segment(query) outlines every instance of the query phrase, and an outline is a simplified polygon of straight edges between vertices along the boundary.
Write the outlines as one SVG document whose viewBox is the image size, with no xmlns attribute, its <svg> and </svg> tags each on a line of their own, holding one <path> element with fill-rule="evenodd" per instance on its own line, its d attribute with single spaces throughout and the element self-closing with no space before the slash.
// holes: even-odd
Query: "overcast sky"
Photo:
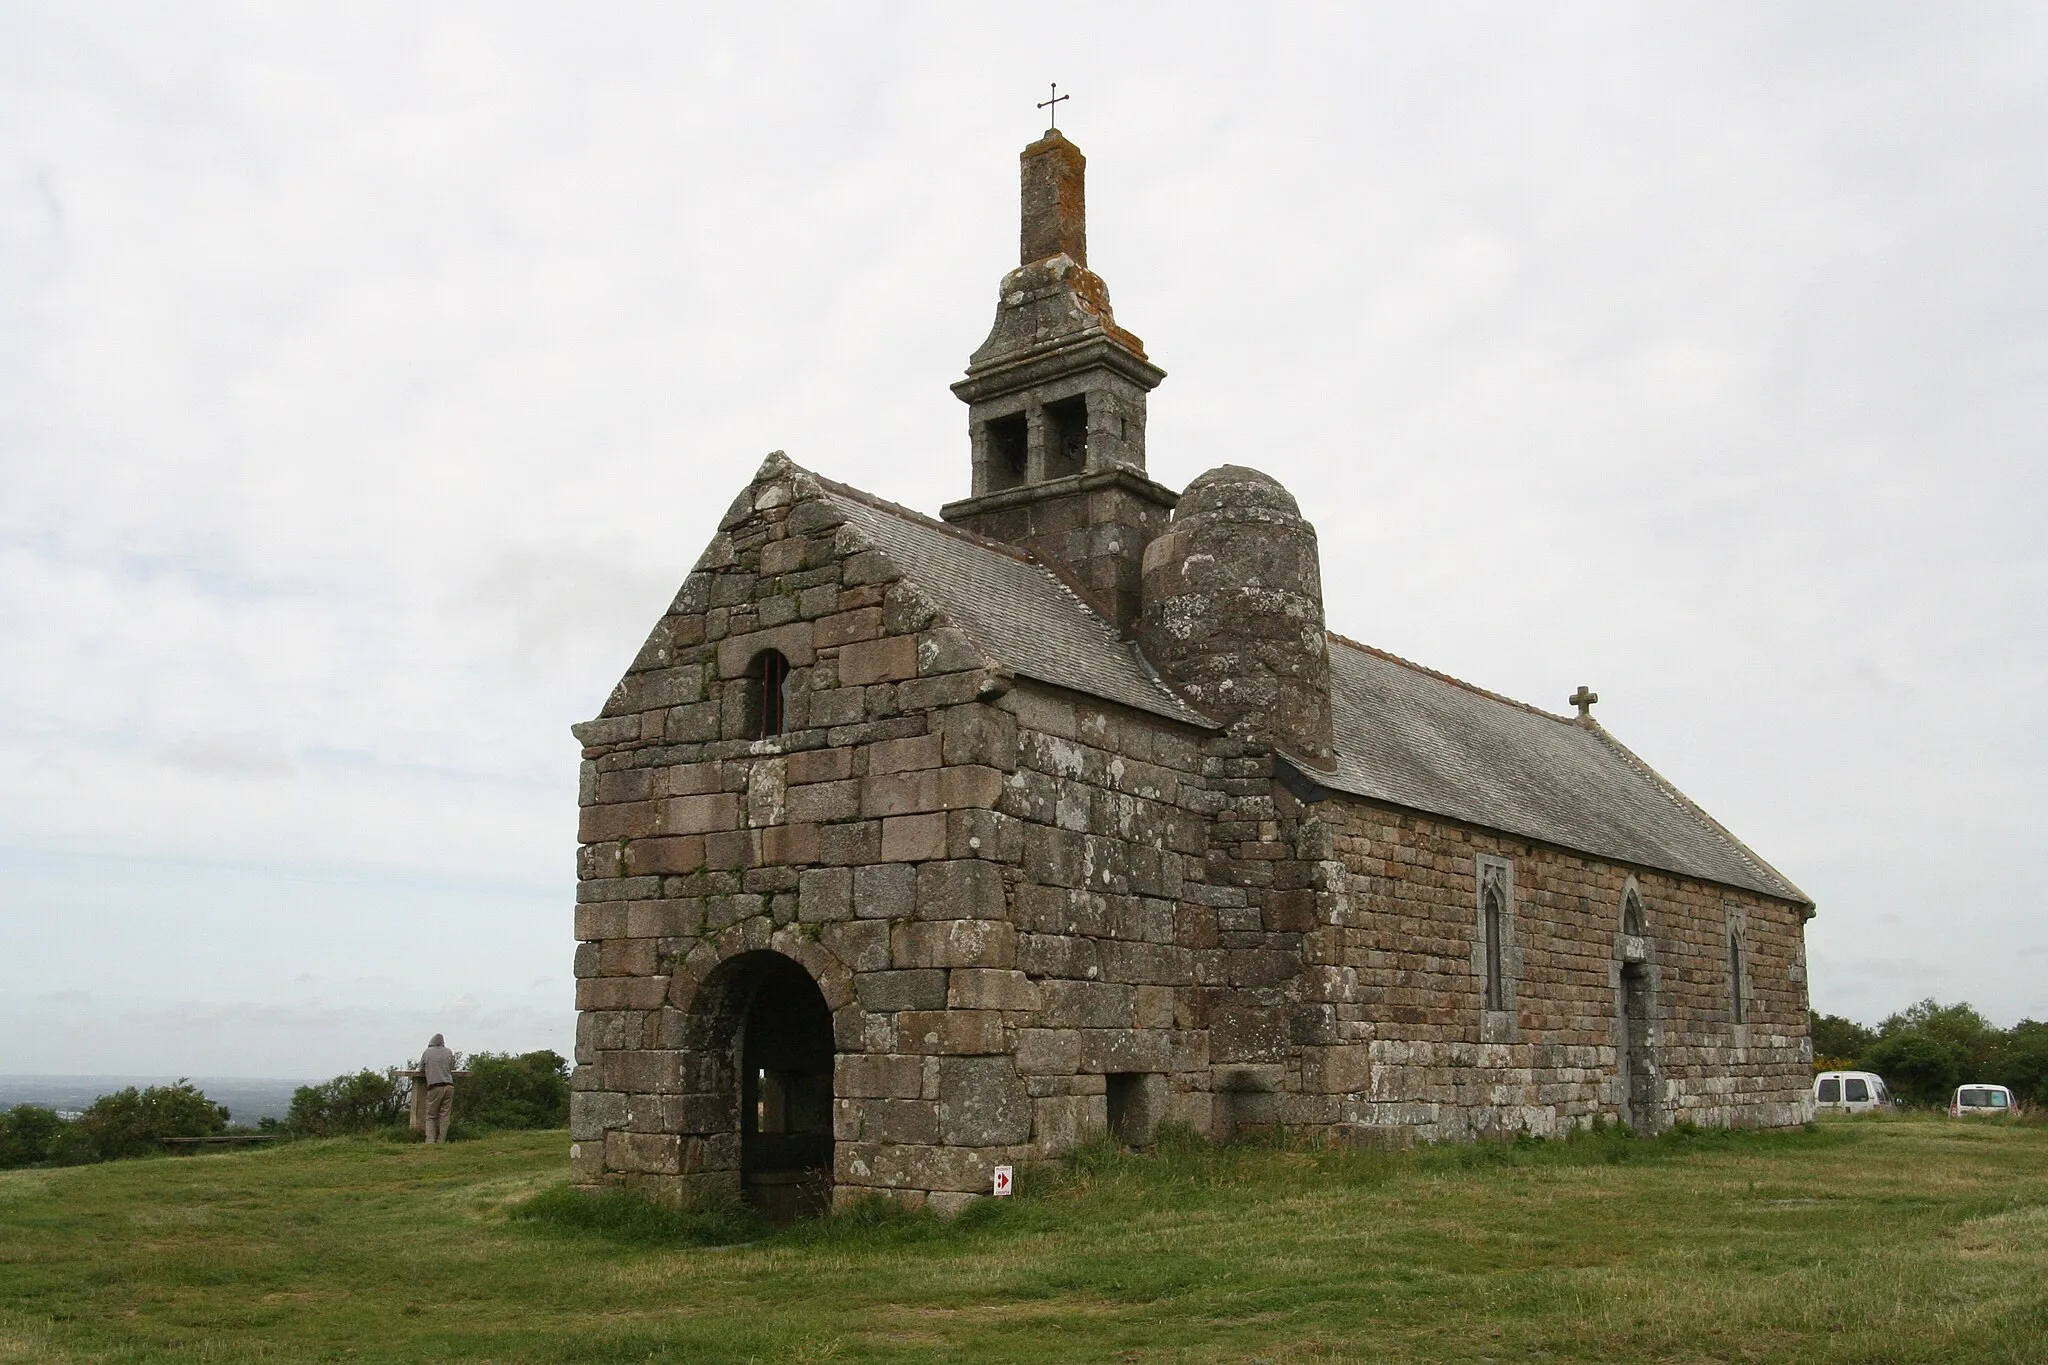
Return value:
<svg viewBox="0 0 2048 1365">
<path fill-rule="evenodd" d="M 986 331 L 1016 244 L 1016 152 L 1040 132 L 1047 81 L 1072 94 L 1059 121 L 1089 155 L 1090 261 L 1169 378 L 1151 400 L 1150 471 L 1174 487 L 1227 460 L 1286 482 L 1320 529 L 1329 623 L 1346 634 L 1555 711 L 1582 681 L 1602 694 L 1598 717 L 1818 900 L 1809 935 L 1814 1008 L 1873 1020 L 1924 995 L 1974 1001 L 2000 1023 L 2048 1015 L 2048 930 L 2033 883 L 2048 815 L 2042 457 L 2048 407 L 2048 8 L 2018 5 L 1300 6 L 89 6 L 5 2 L 0 35 L 0 1071 L 314 1075 L 410 1057 L 437 1028 L 463 1049 L 570 1048 L 576 720 L 591 717 L 765 451 L 929 511 L 968 491 L 965 410 L 946 390 Z"/>
</svg>

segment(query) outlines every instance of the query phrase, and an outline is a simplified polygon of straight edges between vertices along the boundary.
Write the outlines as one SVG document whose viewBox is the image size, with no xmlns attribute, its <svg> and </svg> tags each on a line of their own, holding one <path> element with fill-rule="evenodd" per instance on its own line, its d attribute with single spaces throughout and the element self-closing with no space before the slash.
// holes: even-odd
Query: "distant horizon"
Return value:
<svg viewBox="0 0 2048 1365">
<path fill-rule="evenodd" d="M 302 1087 L 319 1084 L 325 1078 L 204 1076 L 124 1073 L 61 1075 L 0 1074 L 0 1112 L 27 1103 L 71 1114 L 85 1111 L 96 1099 L 130 1088 L 140 1088 L 186 1081 L 214 1102 L 228 1108 L 231 1123 L 252 1124 L 266 1118 L 286 1118 L 293 1095 Z"/>
<path fill-rule="evenodd" d="M 221 1070 L 201 1072 L 171 1068 L 138 1068 L 91 1070 L 0 1071 L 0 1108 L 6 1107 L 10 1082 L 156 1084 L 187 1080 L 204 1090 L 204 1082 L 314 1084 L 363 1070 L 380 1070 L 387 1066 L 404 1066 L 417 1058 L 417 1046 L 406 1056 L 389 1060 L 326 1068 L 315 1067 L 295 1074 L 287 1071 L 249 1073 Z M 1930 996 L 1923 995 L 1904 1000 L 1869 1017 L 1814 1005 L 1811 1014 L 1841 1017 L 1874 1030 L 1887 1018 L 1901 1013 Z M 2047 1014 L 2017 1014 L 2009 1018 L 1987 1011 L 1968 999 L 1947 999 L 1937 995 L 1931 997 L 1944 1006 L 1967 1005 L 1979 1011 L 1995 1028 L 2006 1029 L 2026 1020 L 2042 1020 Z M 522 1053 L 550 1049 L 573 1061 L 573 1052 L 560 1047 L 451 1046 L 459 1055 L 468 1056 L 480 1052 Z"/>
</svg>

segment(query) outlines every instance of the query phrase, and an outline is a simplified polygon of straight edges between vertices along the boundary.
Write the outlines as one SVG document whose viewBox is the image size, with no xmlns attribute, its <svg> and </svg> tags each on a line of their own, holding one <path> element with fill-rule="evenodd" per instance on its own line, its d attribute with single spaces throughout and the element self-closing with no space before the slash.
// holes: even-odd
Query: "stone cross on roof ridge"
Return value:
<svg viewBox="0 0 2048 1365">
<path fill-rule="evenodd" d="M 1593 692 L 1587 685 L 1581 684 L 1575 693 L 1567 699 L 1569 703 L 1577 707 L 1580 721 L 1591 721 L 1591 706 L 1599 700 L 1598 694 Z"/>
</svg>

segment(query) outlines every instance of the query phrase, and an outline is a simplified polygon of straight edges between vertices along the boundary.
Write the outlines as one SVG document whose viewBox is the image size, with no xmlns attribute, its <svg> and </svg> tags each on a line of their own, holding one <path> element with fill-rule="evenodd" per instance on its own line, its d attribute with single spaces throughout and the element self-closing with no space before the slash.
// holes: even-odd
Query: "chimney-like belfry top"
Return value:
<svg viewBox="0 0 2048 1365">
<path fill-rule="evenodd" d="M 1021 152 L 1020 262 L 1001 281 L 994 323 L 952 391 L 968 405 L 973 477 L 970 496 L 941 509 L 946 521 L 1029 550 L 1123 631 L 1137 624 L 1144 544 L 1167 525 L 1176 495 L 1144 473 L 1147 396 L 1165 374 L 1147 358 L 1142 341 L 1116 323 L 1105 283 L 1086 265 L 1084 155 L 1058 130 L 1049 130 Z"/>
<path fill-rule="evenodd" d="M 1085 155 L 1054 128 L 1021 152 L 1022 207 L 1020 265 L 1029 265 L 1063 253 L 1081 267 L 1086 265 L 1085 187 Z"/>
</svg>

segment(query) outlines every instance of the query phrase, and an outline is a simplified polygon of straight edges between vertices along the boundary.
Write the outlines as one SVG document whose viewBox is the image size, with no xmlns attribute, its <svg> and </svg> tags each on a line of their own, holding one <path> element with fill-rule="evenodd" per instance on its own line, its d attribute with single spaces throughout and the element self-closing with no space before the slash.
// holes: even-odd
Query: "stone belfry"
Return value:
<svg viewBox="0 0 2048 1365">
<path fill-rule="evenodd" d="M 1144 546 L 1167 525 L 1177 494 L 1145 475 L 1146 396 L 1164 377 L 1137 337 L 1116 324 L 1104 281 L 1087 268 L 1084 193 L 1085 157 L 1055 128 L 1023 150 L 1020 266 L 1003 278 L 995 324 L 952 391 L 968 404 L 973 466 L 972 496 L 942 508 L 944 520 L 1027 549 L 1060 574 L 1124 633 L 1132 632 L 1140 612 Z"/>
</svg>

